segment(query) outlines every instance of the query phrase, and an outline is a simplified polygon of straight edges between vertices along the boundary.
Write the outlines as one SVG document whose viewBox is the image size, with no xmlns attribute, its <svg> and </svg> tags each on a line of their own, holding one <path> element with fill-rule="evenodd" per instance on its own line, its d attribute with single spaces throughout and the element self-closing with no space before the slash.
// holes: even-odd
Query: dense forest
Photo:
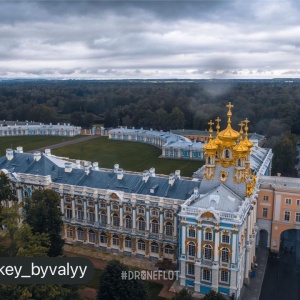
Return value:
<svg viewBox="0 0 300 300">
<path fill-rule="evenodd" d="M 226 105 L 230 100 L 234 105 L 232 122 L 234 126 L 247 117 L 250 121 L 249 125 L 250 131 L 266 135 L 267 139 L 267 145 L 273 148 L 282 140 L 281 135 L 284 135 L 286 143 L 296 145 L 297 140 L 292 134 L 300 135 L 300 81 L 268 80 L 239 80 L 157 81 L 84 81 L 71 80 L 63 81 L 31 80 L 23 81 L 14 80 L 10 81 L 0 81 L 0 119 L 4 120 L 35 121 L 46 123 L 67 122 L 84 127 L 88 127 L 95 123 L 102 124 L 106 127 L 129 126 L 167 130 L 174 129 L 207 129 L 207 122 L 220 116 L 224 127 L 226 120 Z M 288 175 L 285 171 L 281 173 Z"/>
</svg>

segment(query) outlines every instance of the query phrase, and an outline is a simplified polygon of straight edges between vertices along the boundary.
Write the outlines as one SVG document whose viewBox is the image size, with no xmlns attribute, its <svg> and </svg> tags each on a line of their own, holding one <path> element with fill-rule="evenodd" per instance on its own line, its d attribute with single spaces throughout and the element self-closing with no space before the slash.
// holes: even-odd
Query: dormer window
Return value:
<svg viewBox="0 0 300 300">
<path fill-rule="evenodd" d="M 230 151 L 227 149 L 225 149 L 225 157 L 226 159 L 230 159 Z"/>
<path fill-rule="evenodd" d="M 238 159 L 237 162 L 237 166 L 241 167 L 241 159 Z"/>
</svg>

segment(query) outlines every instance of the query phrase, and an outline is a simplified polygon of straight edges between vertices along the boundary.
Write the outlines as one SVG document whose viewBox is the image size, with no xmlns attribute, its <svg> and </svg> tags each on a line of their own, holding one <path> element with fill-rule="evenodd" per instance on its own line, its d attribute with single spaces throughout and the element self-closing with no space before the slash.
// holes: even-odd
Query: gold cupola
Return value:
<svg viewBox="0 0 300 300">
<path fill-rule="evenodd" d="M 248 148 L 246 144 L 242 142 L 244 141 L 242 140 L 243 136 L 243 126 L 246 125 L 242 122 L 238 125 L 241 126 L 240 135 L 239 141 L 240 141 L 237 145 L 233 147 L 233 151 L 236 157 L 239 157 L 246 156 L 247 151 L 248 153 Z"/>
<path fill-rule="evenodd" d="M 211 119 L 209 123 L 208 121 L 208 125 L 210 125 L 209 132 L 210 133 L 209 138 L 209 142 L 203 146 L 203 150 L 204 149 L 206 154 L 212 153 L 215 154 L 216 149 L 217 151 L 217 146 L 215 142 L 215 140 L 213 140 L 212 135 L 213 131 L 212 126 L 214 124 Z"/>
<path fill-rule="evenodd" d="M 244 127 L 245 133 L 245 137 L 243 141 L 241 141 L 242 144 L 248 148 L 248 150 L 251 150 L 252 146 L 253 148 L 253 144 L 248 138 L 248 124 L 250 121 L 246 118 L 244 121 L 245 125 L 245 129 Z"/>
<path fill-rule="evenodd" d="M 231 118 L 232 114 L 231 109 L 233 106 L 230 101 L 229 104 L 225 106 L 228 107 L 228 112 L 227 114 L 228 118 L 227 125 L 226 129 L 223 130 L 217 135 L 218 137 L 221 141 L 223 146 L 226 147 L 231 147 L 236 145 L 236 143 L 240 136 L 240 133 L 231 128 Z"/>
</svg>

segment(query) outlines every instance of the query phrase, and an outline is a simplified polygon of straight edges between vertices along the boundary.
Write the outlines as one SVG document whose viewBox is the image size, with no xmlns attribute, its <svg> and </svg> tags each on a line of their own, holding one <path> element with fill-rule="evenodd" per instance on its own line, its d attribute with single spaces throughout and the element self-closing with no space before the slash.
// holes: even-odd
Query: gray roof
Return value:
<svg viewBox="0 0 300 300">
<path fill-rule="evenodd" d="M 205 194 L 200 194 L 199 198 L 194 201 L 189 207 L 196 207 L 209 209 L 212 208 L 216 210 L 230 212 L 235 212 L 239 210 L 239 208 L 242 204 L 242 198 L 240 197 L 225 185 L 220 183 L 219 185 L 209 191 Z"/>
<path fill-rule="evenodd" d="M 216 165 L 215 170 L 215 175 L 213 179 L 209 180 L 203 179 L 201 183 L 200 189 L 200 193 L 203 194 L 207 193 L 211 190 L 219 186 L 220 185 L 220 181 L 219 176 L 220 171 L 224 170 L 228 172 L 228 178 L 226 182 L 223 185 L 227 186 L 230 190 L 236 193 L 239 197 L 244 198 L 246 195 L 246 184 L 244 183 L 237 184 L 233 179 L 234 177 L 234 167 L 226 168 L 224 168 L 220 165 Z"/>
<path fill-rule="evenodd" d="M 53 182 L 63 184 L 78 186 L 83 186 L 102 189 L 108 189 L 138 194 L 184 200 L 188 199 L 192 194 L 195 187 L 199 188 L 201 182 L 177 178 L 172 186 L 169 183 L 169 178 L 160 176 L 150 177 L 146 183 L 142 179 L 142 174 L 124 173 L 122 179 L 117 179 L 117 174 L 112 170 L 98 169 L 100 170 L 90 170 L 89 174 L 86 174 L 84 168 L 73 168 L 70 173 L 64 171 L 64 162 L 63 160 L 42 154 L 41 159 L 35 162 L 33 154 L 27 153 L 18 153 L 14 151 L 14 156 L 12 160 L 7 160 L 6 156 L 0 157 L 0 169 L 5 169 L 11 172 L 39 175 L 45 176 L 50 175 Z M 150 190 L 154 187 L 154 193 L 150 193 Z"/>
</svg>

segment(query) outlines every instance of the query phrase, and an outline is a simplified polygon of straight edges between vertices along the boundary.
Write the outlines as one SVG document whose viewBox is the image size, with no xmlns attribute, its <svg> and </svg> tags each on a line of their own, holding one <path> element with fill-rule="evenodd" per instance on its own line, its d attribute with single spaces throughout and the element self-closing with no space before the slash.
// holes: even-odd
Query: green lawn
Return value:
<svg viewBox="0 0 300 300">
<path fill-rule="evenodd" d="M 166 299 L 158 296 L 163 287 L 163 284 L 158 283 L 149 281 L 143 281 L 147 290 L 148 290 L 149 299 L 154 300 L 159 300 Z M 86 286 L 91 288 L 98 289 L 100 278 L 102 271 L 103 270 L 95 269 L 94 277 L 93 278 Z"/>
<path fill-rule="evenodd" d="M 28 151 L 55 144 L 70 140 L 76 139 L 82 137 L 82 136 L 71 137 L 53 136 L 13 136 L 9 137 L 0 137 L 0 152 L 1 156 L 5 155 L 6 148 L 10 148 L 15 149 L 19 146 L 23 146 L 23 148 L 24 152 Z"/>
<path fill-rule="evenodd" d="M 169 174 L 177 170 L 181 170 L 181 175 L 191 177 L 194 172 L 204 164 L 200 161 L 184 160 L 158 158 L 161 154 L 161 149 L 155 147 L 150 145 L 140 143 L 121 141 L 110 140 L 106 137 L 99 137 L 99 138 L 54 150 L 51 152 L 55 155 L 67 157 L 75 159 L 81 159 L 99 163 L 99 167 L 108 168 L 112 169 L 117 162 L 123 170 L 136 171 L 141 172 L 155 166 L 156 174 Z"/>
</svg>

